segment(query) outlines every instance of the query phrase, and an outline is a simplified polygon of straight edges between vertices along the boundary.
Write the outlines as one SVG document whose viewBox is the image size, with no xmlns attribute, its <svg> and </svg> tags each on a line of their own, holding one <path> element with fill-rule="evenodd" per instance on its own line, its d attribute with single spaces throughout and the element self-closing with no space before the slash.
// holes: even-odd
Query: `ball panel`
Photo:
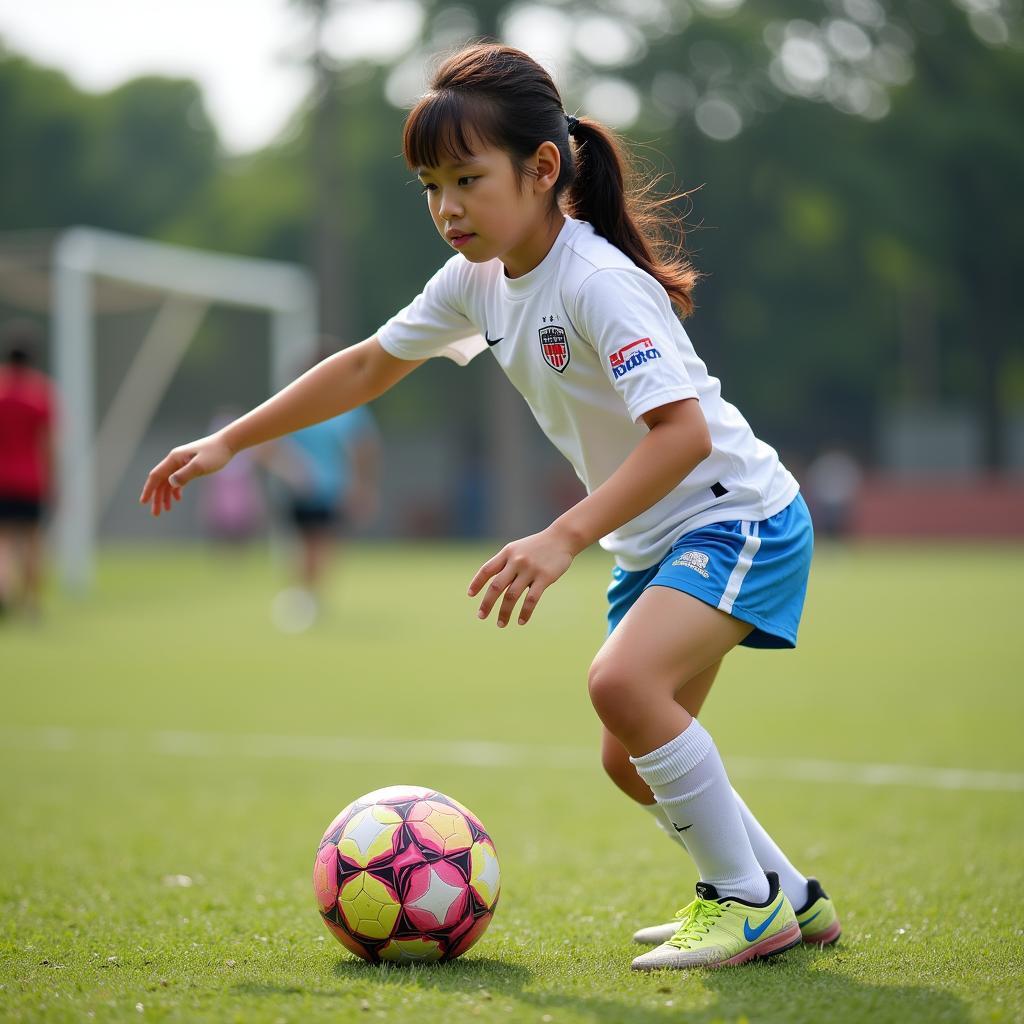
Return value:
<svg viewBox="0 0 1024 1024">
<path fill-rule="evenodd" d="M 433 790 L 422 787 L 397 785 L 383 788 L 371 792 L 360 798 L 358 802 L 364 805 L 372 803 L 381 804 L 399 804 L 427 798 L 434 794 Z"/>
<path fill-rule="evenodd" d="M 396 837 L 402 825 L 402 816 L 390 806 L 372 805 L 356 812 L 342 828 L 338 844 L 339 854 L 348 862 L 362 868 L 393 855 L 396 851 Z"/>
<path fill-rule="evenodd" d="M 469 823 L 459 810 L 442 803 L 427 800 L 416 803 L 407 813 L 406 820 L 420 844 L 438 853 L 444 854 L 454 853 L 469 849 L 473 841 Z"/>
<path fill-rule="evenodd" d="M 340 828 L 358 805 L 360 801 L 353 801 L 340 811 L 332 821 L 325 831 L 321 840 L 322 843 L 332 837 Z"/>
<path fill-rule="evenodd" d="M 396 894 L 383 882 L 368 872 L 364 871 L 344 881 L 339 892 L 338 904 L 344 923 L 357 937 L 379 940 L 389 937 L 401 912 L 401 905 Z"/>
<path fill-rule="evenodd" d="M 326 842 L 320 849 L 314 862 L 313 879 L 313 884 L 319 908 L 323 912 L 333 909 L 337 902 L 339 882 L 338 875 L 338 849 L 332 842 Z"/>
<path fill-rule="evenodd" d="M 481 902 L 488 910 L 493 908 L 500 892 L 500 869 L 493 844 L 488 840 L 479 840 L 473 844 L 470 857 L 470 886 Z"/>
<path fill-rule="evenodd" d="M 391 939 L 379 952 L 380 959 L 398 963 L 425 962 L 434 962 L 441 959 L 443 955 L 441 945 L 437 941 L 423 938 Z"/>
<path fill-rule="evenodd" d="M 471 926 L 454 944 L 447 954 L 446 959 L 453 959 L 463 954 L 477 942 L 487 929 L 493 916 L 492 912 L 488 912 L 473 922 Z"/>
<path fill-rule="evenodd" d="M 439 794 L 445 802 L 461 812 L 468 821 L 480 832 L 487 836 L 486 830 L 479 818 L 471 811 L 457 800 L 446 795 Z"/>
<path fill-rule="evenodd" d="M 339 942 L 351 952 L 363 959 L 372 962 L 375 958 L 371 951 L 350 934 L 340 925 L 333 922 L 326 918 L 322 918 L 326 926 Z"/>
<path fill-rule="evenodd" d="M 424 931 L 435 931 L 454 927 L 465 915 L 468 903 L 468 888 L 457 868 L 443 861 L 435 861 L 413 870 L 408 879 L 404 893 L 403 905 L 407 918 L 413 926 Z"/>
</svg>

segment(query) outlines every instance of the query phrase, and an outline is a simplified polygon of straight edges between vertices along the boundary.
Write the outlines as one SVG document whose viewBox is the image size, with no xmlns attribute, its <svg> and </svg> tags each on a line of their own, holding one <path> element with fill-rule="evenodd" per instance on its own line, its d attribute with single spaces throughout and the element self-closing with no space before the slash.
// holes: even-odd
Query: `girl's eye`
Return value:
<svg viewBox="0 0 1024 1024">
<path fill-rule="evenodd" d="M 436 190 L 436 184 L 428 183 L 423 185 L 420 191 L 422 195 L 424 195 L 431 191 Z"/>
<path fill-rule="evenodd" d="M 465 176 L 458 179 L 458 184 L 461 186 L 467 185 L 476 180 L 476 176 Z"/>
</svg>

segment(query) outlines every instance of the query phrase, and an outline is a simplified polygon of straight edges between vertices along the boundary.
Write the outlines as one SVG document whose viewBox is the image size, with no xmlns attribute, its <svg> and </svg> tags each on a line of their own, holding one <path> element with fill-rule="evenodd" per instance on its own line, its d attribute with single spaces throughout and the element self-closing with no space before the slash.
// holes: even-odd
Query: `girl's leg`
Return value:
<svg viewBox="0 0 1024 1024">
<path fill-rule="evenodd" d="M 21 598 L 24 609 L 31 615 L 37 616 L 41 609 L 41 598 L 44 552 L 42 526 L 34 523 L 28 526 L 22 536 L 22 593 Z"/>
<path fill-rule="evenodd" d="M 602 765 L 611 779 L 625 794 L 644 806 L 655 806 L 655 800 L 650 788 L 640 777 L 630 760 L 629 754 L 623 745 L 607 728 L 602 727 Z M 683 684 L 676 694 L 675 699 L 692 717 L 696 717 L 699 713 L 721 666 L 721 659 Z"/>
<path fill-rule="evenodd" d="M 718 752 L 710 736 L 674 698 L 686 684 L 708 670 L 749 633 L 751 627 L 683 592 L 655 585 L 645 590 L 594 659 L 589 681 L 591 698 L 603 723 L 631 756 L 632 763 L 670 819 L 674 829 L 683 835 L 703 881 L 713 884 L 720 893 L 759 904 L 768 898 L 768 882 L 754 855 Z"/>
<path fill-rule="evenodd" d="M 5 523 L 0 525 L 0 611 L 14 600 L 16 587 L 15 581 L 16 547 L 15 531 L 13 527 Z"/>
<path fill-rule="evenodd" d="M 677 833 L 657 803 L 650 789 L 637 773 L 624 746 L 605 728 L 602 737 L 602 760 L 604 768 L 612 780 L 622 791 L 649 810 L 661 830 L 685 850 L 684 833 Z M 742 820 L 756 858 L 763 869 L 775 871 L 779 875 L 781 886 L 795 908 L 803 907 L 808 897 L 807 879 L 793 866 L 784 853 L 750 811 L 734 788 L 733 794 L 739 808 Z M 676 699 L 694 718 L 698 715 L 710 691 L 721 665 L 719 661 L 684 685 L 676 694 Z"/>
<path fill-rule="evenodd" d="M 301 550 L 299 570 L 299 578 L 302 586 L 311 594 L 318 595 L 329 562 L 333 538 L 330 530 L 325 528 L 314 528 L 303 531 L 301 535 Z"/>
</svg>

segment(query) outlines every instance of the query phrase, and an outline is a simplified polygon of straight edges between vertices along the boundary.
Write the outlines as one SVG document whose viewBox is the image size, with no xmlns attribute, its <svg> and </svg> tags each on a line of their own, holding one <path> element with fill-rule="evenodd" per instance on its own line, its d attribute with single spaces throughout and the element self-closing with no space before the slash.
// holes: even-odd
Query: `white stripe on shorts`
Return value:
<svg viewBox="0 0 1024 1024">
<path fill-rule="evenodd" d="M 717 608 L 730 614 L 743 581 L 761 544 L 761 540 L 759 536 L 759 526 L 757 522 L 751 523 L 744 521 L 741 525 L 741 529 L 746 538 L 735 566 L 731 574 Z"/>
</svg>

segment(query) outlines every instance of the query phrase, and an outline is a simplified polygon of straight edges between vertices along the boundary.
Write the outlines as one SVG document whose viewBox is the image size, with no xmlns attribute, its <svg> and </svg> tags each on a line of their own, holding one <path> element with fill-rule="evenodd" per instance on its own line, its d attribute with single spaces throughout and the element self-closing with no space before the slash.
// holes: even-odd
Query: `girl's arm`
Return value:
<svg viewBox="0 0 1024 1024">
<path fill-rule="evenodd" d="M 174 449 L 149 473 L 140 497 L 140 503 L 150 505 L 154 517 L 171 508 L 172 501 L 180 500 L 182 488 L 193 478 L 218 471 L 240 450 L 274 439 L 335 416 L 377 398 L 424 361 L 399 359 L 386 353 L 375 336 L 325 359 L 261 405 L 214 434 Z"/>
<path fill-rule="evenodd" d="M 686 399 L 653 409 L 642 416 L 650 430 L 616 471 L 598 488 L 571 508 L 541 533 L 510 543 L 480 568 L 469 587 L 469 596 L 475 596 L 490 578 L 478 615 L 485 619 L 502 592 L 505 596 L 496 619 L 500 627 L 507 624 L 518 599 L 528 588 L 529 592 L 519 614 L 519 624 L 527 623 L 543 591 L 567 570 L 574 557 L 588 546 L 650 508 L 677 486 L 712 450 L 710 435 L 697 399 Z"/>
<path fill-rule="evenodd" d="M 656 408 L 642 415 L 649 431 L 618 469 L 597 489 L 558 518 L 550 528 L 568 544 L 574 556 L 599 539 L 633 519 L 665 497 L 711 453 L 712 445 L 706 422 L 697 399 L 690 398 Z"/>
</svg>

